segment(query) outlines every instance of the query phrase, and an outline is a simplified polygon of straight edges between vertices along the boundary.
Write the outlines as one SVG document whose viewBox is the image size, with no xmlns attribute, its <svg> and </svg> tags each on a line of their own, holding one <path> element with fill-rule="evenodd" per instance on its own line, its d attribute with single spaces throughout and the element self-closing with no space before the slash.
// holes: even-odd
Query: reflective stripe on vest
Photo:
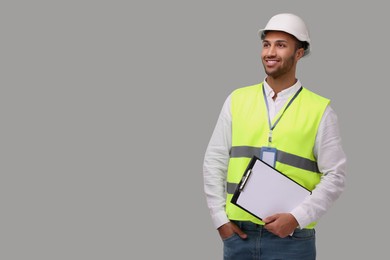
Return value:
<svg viewBox="0 0 390 260">
<path fill-rule="evenodd" d="M 319 124 L 326 107 L 329 103 L 328 100 L 304 88 L 287 110 L 273 131 L 272 147 L 277 148 L 277 155 L 275 168 L 282 172 L 310 190 L 312 190 L 320 180 L 321 176 L 313 153 L 313 149 Z M 232 93 L 231 98 L 232 130 L 232 148 L 230 152 L 230 156 L 227 179 L 227 191 L 226 210 L 227 216 L 231 219 L 249 221 L 260 224 L 264 223 L 236 206 L 230 203 L 231 199 L 236 187 L 240 180 L 244 171 L 253 155 L 259 156 L 261 146 L 268 146 L 268 136 L 269 130 L 267 110 L 262 91 L 262 83 L 247 87 L 238 89 Z M 316 223 L 311 223 L 308 228 L 314 227 Z M 280 112 L 275 116 L 275 120 L 279 118 Z"/>
<path fill-rule="evenodd" d="M 277 152 L 276 160 L 282 163 L 290 165 L 299 168 L 310 171 L 320 173 L 316 161 L 315 161 L 302 157 L 289 153 L 279 150 Z M 230 156 L 231 158 L 238 157 L 245 157 L 250 158 L 254 155 L 259 156 L 261 148 L 246 146 L 237 146 L 231 148 Z"/>
<path fill-rule="evenodd" d="M 277 150 L 276 161 L 299 168 L 309 171 L 320 173 L 316 162 L 296 155 L 292 154 L 279 150 Z M 232 147 L 230 155 L 231 158 L 245 157 L 250 158 L 255 155 L 256 156 L 260 155 L 260 148 L 245 146 L 239 146 L 237 147 Z M 237 184 L 233 183 L 227 182 L 227 193 L 233 194 L 236 188 Z"/>
</svg>

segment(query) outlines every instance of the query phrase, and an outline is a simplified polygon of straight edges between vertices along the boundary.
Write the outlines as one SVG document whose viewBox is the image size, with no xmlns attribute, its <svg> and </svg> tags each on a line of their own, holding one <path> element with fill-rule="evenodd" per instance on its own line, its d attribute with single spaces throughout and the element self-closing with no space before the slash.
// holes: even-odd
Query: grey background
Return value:
<svg viewBox="0 0 390 260">
<path fill-rule="evenodd" d="M 317 230 L 318 259 L 368 259 L 374 251 L 377 259 L 385 259 L 389 215 L 387 207 L 388 189 L 387 148 L 389 144 L 385 97 L 389 60 L 387 27 L 389 17 L 382 1 L 345 3 L 341 1 L 282 1 L 265 3 L 256 1 L 2 1 L 0 5 L 1 55 L 0 99 L 1 127 L 0 143 L 1 159 L 0 198 L 1 202 L 0 259 L 222 259 L 222 243 L 212 225 L 203 192 L 202 165 L 205 150 L 224 100 L 233 89 L 260 82 L 264 77 L 260 59 L 260 47 L 257 31 L 277 12 L 293 12 L 303 17 L 310 28 L 313 54 L 302 60 L 298 68 L 298 76 L 306 87 L 332 100 L 332 105 L 339 116 L 343 141 L 348 158 L 348 185 L 344 194 L 320 221 Z"/>
</svg>

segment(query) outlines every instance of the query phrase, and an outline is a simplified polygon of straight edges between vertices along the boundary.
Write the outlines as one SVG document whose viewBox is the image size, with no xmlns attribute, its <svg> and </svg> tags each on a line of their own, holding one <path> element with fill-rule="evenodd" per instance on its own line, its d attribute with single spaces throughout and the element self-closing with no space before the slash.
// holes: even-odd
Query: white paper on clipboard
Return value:
<svg viewBox="0 0 390 260">
<path fill-rule="evenodd" d="M 251 173 L 245 183 L 245 186 L 241 189 L 237 188 L 231 202 L 240 207 L 249 213 L 260 219 L 265 218 L 276 213 L 284 213 L 289 212 L 301 203 L 305 198 L 311 194 L 309 190 L 294 181 L 264 162 L 257 158 L 253 158 L 252 160 L 256 160 L 251 169 Z"/>
</svg>

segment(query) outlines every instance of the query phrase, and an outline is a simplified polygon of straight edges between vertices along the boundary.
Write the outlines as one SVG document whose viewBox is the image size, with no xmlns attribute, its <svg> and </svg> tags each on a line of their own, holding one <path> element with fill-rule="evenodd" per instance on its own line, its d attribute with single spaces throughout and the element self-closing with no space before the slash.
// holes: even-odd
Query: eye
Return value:
<svg viewBox="0 0 390 260">
<path fill-rule="evenodd" d="M 277 43 L 277 47 L 280 48 L 284 48 L 287 46 L 283 43 Z"/>
<path fill-rule="evenodd" d="M 263 42 L 263 48 L 269 47 L 270 44 L 266 42 Z"/>
</svg>

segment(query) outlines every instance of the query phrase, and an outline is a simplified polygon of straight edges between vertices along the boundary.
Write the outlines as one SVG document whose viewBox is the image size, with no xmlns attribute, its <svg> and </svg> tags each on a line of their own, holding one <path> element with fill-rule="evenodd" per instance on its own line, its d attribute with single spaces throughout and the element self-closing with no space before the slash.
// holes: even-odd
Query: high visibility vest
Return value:
<svg viewBox="0 0 390 260">
<path fill-rule="evenodd" d="M 260 147 L 269 146 L 276 148 L 277 152 L 275 168 L 305 187 L 312 191 L 320 181 L 321 177 L 313 151 L 318 128 L 323 114 L 330 101 L 304 88 L 300 92 L 284 112 L 284 106 L 271 122 L 272 124 L 283 114 L 273 131 L 271 144 L 268 143 L 269 131 L 268 112 L 264 97 L 262 83 L 237 89 L 231 94 L 232 136 L 232 147 L 230 153 L 227 178 L 227 190 L 226 211 L 228 218 L 232 220 L 249 221 L 260 224 L 264 223 L 230 202 L 236 187 L 240 181 L 249 162 L 253 155 L 260 156 Z M 304 228 L 313 228 L 317 222 L 313 222 Z"/>
</svg>

